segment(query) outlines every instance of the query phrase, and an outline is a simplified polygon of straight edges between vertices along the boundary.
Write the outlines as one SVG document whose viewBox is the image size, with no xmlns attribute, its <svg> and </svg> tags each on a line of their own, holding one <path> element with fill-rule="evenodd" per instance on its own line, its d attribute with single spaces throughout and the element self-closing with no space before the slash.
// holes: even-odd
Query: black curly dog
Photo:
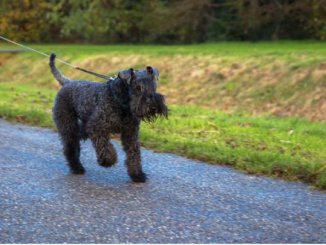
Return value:
<svg viewBox="0 0 326 245">
<path fill-rule="evenodd" d="M 157 70 L 149 66 L 144 71 L 135 71 L 131 69 L 119 72 L 118 76 L 104 83 L 100 83 L 87 81 L 73 81 L 62 75 L 55 65 L 55 54 L 51 54 L 49 65 L 52 73 L 62 86 L 56 97 L 53 109 L 53 118 L 56 125 L 63 144 L 64 153 L 72 173 L 77 174 L 84 174 L 85 170 L 80 161 L 80 141 L 89 138 L 92 142 L 96 152 L 98 163 L 104 167 L 109 167 L 113 165 L 117 162 L 117 155 L 113 146 L 110 142 L 110 134 L 120 133 L 121 137 L 121 141 L 127 156 L 126 163 L 129 175 L 134 182 L 146 182 L 146 174 L 142 171 L 139 139 L 138 134 L 141 121 L 154 121 L 158 116 L 167 117 L 168 110 L 162 95 L 156 92 L 158 78 L 159 74 Z"/>
</svg>

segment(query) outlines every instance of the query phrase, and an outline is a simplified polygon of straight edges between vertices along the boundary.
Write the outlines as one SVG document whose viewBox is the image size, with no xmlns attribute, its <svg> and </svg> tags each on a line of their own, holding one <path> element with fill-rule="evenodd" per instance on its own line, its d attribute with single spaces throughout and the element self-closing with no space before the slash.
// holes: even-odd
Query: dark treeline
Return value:
<svg viewBox="0 0 326 245">
<path fill-rule="evenodd" d="M 326 40 L 326 0 L 190 0 L 70 0 L 0 0 L 0 33 L 12 39 L 28 42 L 77 42 L 100 43 L 191 43 L 211 41 L 238 40 L 250 40 L 309 39 Z"/>
</svg>

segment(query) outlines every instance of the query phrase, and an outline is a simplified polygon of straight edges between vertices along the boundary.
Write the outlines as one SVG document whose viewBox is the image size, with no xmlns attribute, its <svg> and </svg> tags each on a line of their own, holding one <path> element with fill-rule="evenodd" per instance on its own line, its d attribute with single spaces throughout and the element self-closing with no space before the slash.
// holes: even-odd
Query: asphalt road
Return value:
<svg viewBox="0 0 326 245">
<path fill-rule="evenodd" d="M 304 184 L 247 175 L 226 167 L 222 167 L 191 160 L 171 154 L 164 154 L 142 149 L 143 166 L 150 179 L 146 184 L 135 184 L 130 181 L 123 163 L 124 154 L 119 143 L 113 142 L 119 154 L 119 163 L 112 168 L 104 169 L 96 164 L 94 151 L 89 141 L 84 143 L 82 149 L 82 161 L 88 172 L 83 176 L 75 176 L 70 174 L 62 156 L 60 143 L 57 134 L 50 130 L 10 124 L 0 120 L 0 243 L 180 243 L 236 243 L 240 242 L 289 243 L 326 243 L 326 193 L 312 190 Z"/>
</svg>

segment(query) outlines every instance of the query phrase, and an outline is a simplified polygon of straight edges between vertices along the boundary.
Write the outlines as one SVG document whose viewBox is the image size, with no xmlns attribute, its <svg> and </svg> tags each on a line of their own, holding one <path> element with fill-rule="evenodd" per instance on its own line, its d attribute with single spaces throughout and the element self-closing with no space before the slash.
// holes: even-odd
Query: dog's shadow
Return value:
<svg viewBox="0 0 326 245">
<path fill-rule="evenodd" d="M 57 179 L 56 180 L 55 188 L 59 190 L 63 194 L 70 194 L 68 195 L 79 199 L 92 198 L 101 199 L 106 198 L 109 196 L 113 196 L 117 198 L 121 198 L 123 199 L 126 194 L 129 195 L 132 193 L 135 193 L 131 195 L 136 195 L 143 191 L 149 187 L 149 181 L 145 183 L 136 183 L 132 182 L 127 174 L 117 173 L 118 171 L 111 172 L 98 170 L 94 169 L 90 169 L 83 175 L 75 175 L 68 172 Z"/>
</svg>

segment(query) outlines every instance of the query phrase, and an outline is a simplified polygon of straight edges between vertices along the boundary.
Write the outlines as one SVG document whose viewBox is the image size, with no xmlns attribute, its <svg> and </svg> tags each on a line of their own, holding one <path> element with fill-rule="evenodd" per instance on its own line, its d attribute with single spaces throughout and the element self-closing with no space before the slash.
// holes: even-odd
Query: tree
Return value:
<svg viewBox="0 0 326 245">
<path fill-rule="evenodd" d="M 37 1 L 29 0 L 0 0 L 0 32 L 6 36 L 15 40 L 34 42 L 76 42 L 99 43 L 184 43 L 203 42 L 213 40 L 267 40 L 290 39 L 326 39 L 326 0 L 176 0 L 41 0 Z"/>
<path fill-rule="evenodd" d="M 45 0 L 34 1 L 28 0 L 2 0 L 0 7 L 0 12 L 1 16 L 0 21 L 0 32 L 13 40 L 17 40 L 29 42 L 34 42 L 47 41 L 51 39 L 51 26 L 48 22 L 47 13 L 51 8 L 51 3 Z"/>
<path fill-rule="evenodd" d="M 234 8 L 235 14 L 238 18 L 238 28 L 242 35 L 242 39 L 258 40 L 265 39 L 271 39 L 275 40 L 282 39 L 304 39 L 313 37 L 317 37 L 316 34 L 318 28 L 326 22 L 322 20 L 322 16 L 320 8 L 325 0 L 307 0 L 303 1 L 295 0 L 235 0 L 231 8 Z M 317 23 L 312 21 L 317 18 Z M 314 31 L 310 26 L 314 26 Z"/>
</svg>

